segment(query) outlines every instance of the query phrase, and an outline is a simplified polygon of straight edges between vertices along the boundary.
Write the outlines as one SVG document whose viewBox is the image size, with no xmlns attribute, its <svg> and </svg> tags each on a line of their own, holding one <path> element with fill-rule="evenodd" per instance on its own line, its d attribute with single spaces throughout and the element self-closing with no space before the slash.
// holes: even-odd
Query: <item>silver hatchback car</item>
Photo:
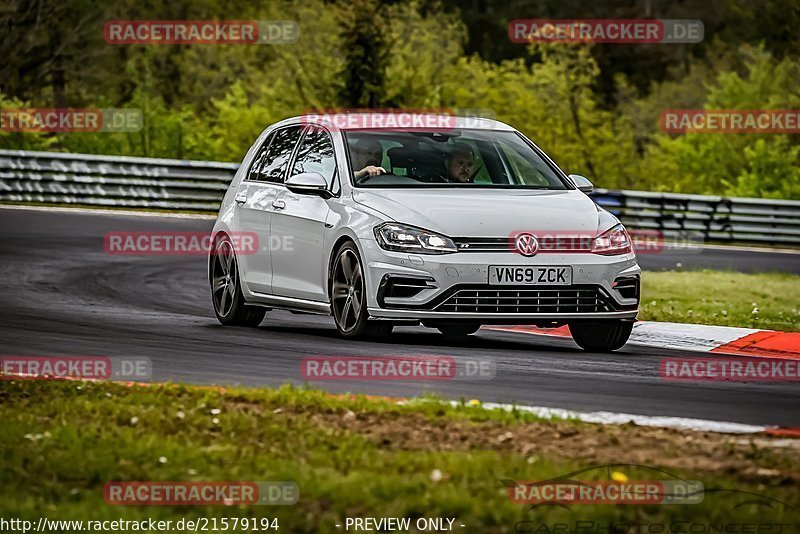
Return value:
<svg viewBox="0 0 800 534">
<path fill-rule="evenodd" d="M 421 324 L 453 337 L 467 336 L 487 324 L 530 324 L 549 328 L 567 324 L 575 341 L 585 350 L 615 351 L 627 342 L 639 305 L 640 270 L 627 232 L 617 218 L 587 197 L 593 185 L 581 176 L 565 174 L 545 153 L 514 128 L 497 121 L 447 117 L 397 126 L 397 122 L 350 114 L 319 118 L 297 117 L 269 126 L 252 145 L 225 194 L 214 228 L 208 271 L 215 313 L 221 324 L 257 326 L 270 308 L 331 315 L 341 336 L 351 338 L 389 335 L 396 324 Z M 258 244 L 246 248 L 244 236 Z"/>
</svg>

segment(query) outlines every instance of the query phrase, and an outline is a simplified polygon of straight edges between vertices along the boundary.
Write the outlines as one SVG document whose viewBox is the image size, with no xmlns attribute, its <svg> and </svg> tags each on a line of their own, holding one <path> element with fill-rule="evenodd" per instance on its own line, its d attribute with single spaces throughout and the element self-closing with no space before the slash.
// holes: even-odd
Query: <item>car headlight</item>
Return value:
<svg viewBox="0 0 800 534">
<path fill-rule="evenodd" d="M 630 237 L 622 224 L 618 224 L 595 238 L 592 244 L 592 253 L 604 255 L 618 255 L 630 253 L 632 249 Z"/>
<path fill-rule="evenodd" d="M 433 232 L 411 226 L 395 223 L 385 223 L 374 228 L 376 238 L 380 247 L 387 250 L 413 253 L 432 254 L 443 254 L 457 252 L 457 247 L 450 238 Z"/>
</svg>

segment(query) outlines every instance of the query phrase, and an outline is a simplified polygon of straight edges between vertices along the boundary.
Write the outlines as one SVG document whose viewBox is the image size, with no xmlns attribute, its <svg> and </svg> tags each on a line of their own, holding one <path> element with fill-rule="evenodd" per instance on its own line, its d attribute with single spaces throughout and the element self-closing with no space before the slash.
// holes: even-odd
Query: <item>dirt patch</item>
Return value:
<svg viewBox="0 0 800 534">
<path fill-rule="evenodd" d="M 320 426 L 361 434 L 380 447 L 392 450 L 430 450 L 443 451 L 488 450 L 520 454 L 535 462 L 538 457 L 576 459 L 592 464 L 631 464 L 654 465 L 670 469 L 700 470 L 734 475 L 743 480 L 769 483 L 790 484 L 800 482 L 800 453 L 796 447 L 771 447 L 773 439 L 761 436 L 744 437 L 736 435 L 644 427 L 633 424 L 617 425 L 599 425 L 565 421 L 507 424 L 495 421 L 477 422 L 446 416 L 432 419 L 416 414 L 393 412 L 316 411 L 308 408 L 287 410 L 302 412 Z"/>
</svg>

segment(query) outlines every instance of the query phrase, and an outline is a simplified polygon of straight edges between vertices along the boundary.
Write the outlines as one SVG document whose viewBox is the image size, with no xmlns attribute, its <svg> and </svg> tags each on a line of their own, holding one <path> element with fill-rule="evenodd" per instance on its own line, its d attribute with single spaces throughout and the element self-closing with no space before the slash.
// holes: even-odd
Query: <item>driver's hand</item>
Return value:
<svg viewBox="0 0 800 534">
<path fill-rule="evenodd" d="M 364 178 L 368 176 L 370 177 L 386 173 L 386 171 L 383 167 L 370 165 L 354 173 L 357 179 Z"/>
</svg>

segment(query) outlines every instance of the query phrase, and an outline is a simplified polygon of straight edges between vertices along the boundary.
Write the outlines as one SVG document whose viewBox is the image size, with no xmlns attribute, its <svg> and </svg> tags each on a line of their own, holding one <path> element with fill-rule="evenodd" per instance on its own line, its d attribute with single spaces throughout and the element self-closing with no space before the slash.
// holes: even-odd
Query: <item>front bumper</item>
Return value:
<svg viewBox="0 0 800 534">
<path fill-rule="evenodd" d="M 478 321 L 484 324 L 521 323 L 561 323 L 575 319 L 605 319 L 634 320 L 638 312 L 640 270 L 634 254 L 611 256 L 582 253 L 542 253 L 529 258 L 512 252 L 460 252 L 442 255 L 424 255 L 385 251 L 373 240 L 363 239 L 360 244 L 364 258 L 368 295 L 367 301 L 369 314 L 372 318 L 406 320 L 463 320 Z M 488 269 L 490 265 L 505 266 L 572 266 L 572 285 L 559 288 L 550 286 L 488 286 Z M 474 296 L 476 305 L 453 305 L 454 296 Z M 553 305 L 520 305 L 519 297 L 526 294 L 531 297 L 525 302 L 545 302 Z M 596 294 L 597 305 L 592 306 L 590 295 Z M 387 292 L 387 285 L 395 285 L 401 288 Z M 459 302 L 473 302 L 463 298 Z M 513 305 L 515 292 L 517 306 Z"/>
</svg>

